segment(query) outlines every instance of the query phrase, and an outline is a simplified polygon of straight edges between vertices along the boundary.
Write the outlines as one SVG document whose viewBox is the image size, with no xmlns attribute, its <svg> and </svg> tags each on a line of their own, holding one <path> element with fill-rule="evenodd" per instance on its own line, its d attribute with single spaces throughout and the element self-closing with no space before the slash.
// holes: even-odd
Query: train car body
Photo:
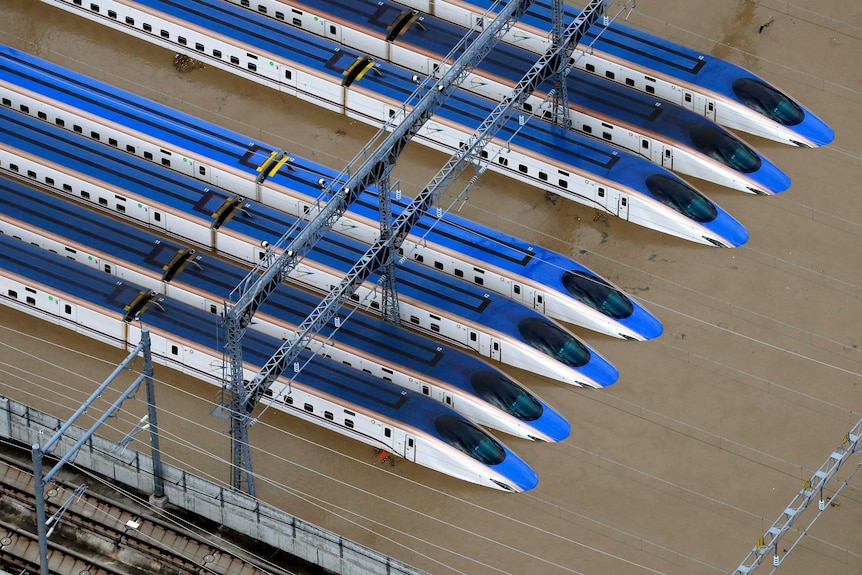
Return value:
<svg viewBox="0 0 862 575">
<path fill-rule="evenodd" d="M 66 196 L 105 209 L 165 233 L 183 238 L 252 265 L 267 256 L 267 246 L 276 244 L 284 231 L 296 223 L 295 218 L 187 177 L 102 144 L 0 106 L 0 172 L 27 179 Z M 472 349 L 484 357 L 578 386 L 603 387 L 616 382 L 619 373 L 609 362 L 556 323 L 525 306 L 407 261 L 399 269 L 399 306 L 403 324 L 431 336 Z M 290 274 L 291 280 L 317 291 L 328 293 L 368 249 L 355 241 L 330 231 L 316 246 L 313 262 L 306 257 Z M 353 296 L 366 310 L 379 310 L 382 299 L 373 275 Z"/>
<path fill-rule="evenodd" d="M 749 71 L 726 61 L 613 21 L 605 31 L 598 25 L 592 27 L 573 56 L 574 65 L 580 69 L 628 86 L 693 111 L 723 126 L 789 145 L 808 148 L 828 145 L 834 138 L 834 130 L 812 112 L 774 86 Z M 400 4 L 435 15 L 442 19 L 479 30 L 494 15 L 486 13 L 493 3 L 488 0 L 395 0 Z M 551 3 L 546 1 L 533 2 L 527 15 L 518 22 L 505 39 L 510 43 L 537 53 L 544 53 L 549 46 L 549 31 L 552 27 Z M 579 12 L 576 8 L 565 7 L 566 19 L 576 18 Z"/>
<path fill-rule="evenodd" d="M 571 128 L 580 133 L 594 136 L 674 171 L 748 193 L 770 195 L 785 191 L 790 185 L 790 178 L 774 164 L 742 140 L 703 116 L 678 106 L 669 106 L 654 97 L 573 67 L 566 79 Z M 467 29 L 431 16 L 421 15 L 392 3 L 373 0 L 334 1 L 330 0 L 254 0 L 227 0 L 319 36 L 330 37 L 328 26 L 336 25 L 340 31 L 341 44 L 419 73 L 439 77 L 446 68 L 442 63 L 450 50 L 468 33 Z M 462 84 L 464 89 L 496 101 L 503 100 L 538 58 L 533 52 L 502 43 L 492 50 Z M 548 96 L 554 81 L 548 80 L 526 101 L 523 111 L 541 119 L 552 119 Z"/>
<path fill-rule="evenodd" d="M 260 179 L 262 164 L 279 152 L 270 145 L 195 118 L 7 47 L 0 47 L 0 102 L 4 106 L 107 144 L 209 184 L 219 186 L 299 218 L 315 214 L 315 201 L 320 192 L 320 180 L 329 182 L 338 176 L 336 171 L 291 154 L 278 170 Z M 402 245 L 402 252 L 415 263 L 455 276 L 527 305 L 542 314 L 615 337 L 641 341 L 659 337 L 663 328 L 658 319 L 618 287 L 571 258 L 448 213 L 440 217 L 424 215 Z M 369 244 L 379 235 L 378 198 L 373 188 L 359 198 L 335 226 L 340 233 Z M 399 214 L 406 206 L 407 201 L 392 194 L 393 213 Z"/>
<path fill-rule="evenodd" d="M 376 65 L 370 58 L 297 29 L 283 26 L 257 14 L 217 0 L 195 0 L 183 3 L 158 0 L 127 2 L 76 3 L 65 0 L 43 1 L 194 58 L 374 126 L 391 125 L 402 120 L 404 103 L 412 98 L 418 76 L 392 65 Z M 748 233 L 744 226 L 700 192 L 675 175 L 643 158 L 554 126 L 529 123 L 523 126 L 513 119 L 483 150 L 490 168 L 518 180 L 642 226 L 702 244 L 734 248 L 747 242 Z M 458 90 L 412 140 L 450 154 L 458 150 L 496 105 L 492 101 Z"/>
<path fill-rule="evenodd" d="M 0 233 L 56 253 L 127 282 L 133 283 L 222 318 L 223 305 L 230 293 L 247 275 L 249 270 L 212 257 L 203 256 L 192 249 L 141 230 L 123 222 L 10 180 L 0 179 Z M 318 354 L 444 403 L 478 424 L 528 439 L 555 442 L 568 436 L 571 426 L 561 415 L 534 394 L 489 364 L 466 353 L 362 314 L 351 314 L 350 319 L 318 335 L 310 349 Z M 319 298 L 285 284 L 271 295 L 258 311 L 250 328 L 283 341 L 293 340 L 297 325 L 311 313 L 319 302 Z"/>
<path fill-rule="evenodd" d="M 279 410 L 451 476 L 491 488 L 512 492 L 528 491 L 538 485 L 538 477 L 527 464 L 496 438 L 453 410 L 433 400 L 323 358 L 313 358 L 292 381 L 282 376 L 270 388 L 264 400 Z M 221 387 L 220 371 L 211 368 L 222 363 L 222 350 L 216 336 L 216 317 L 164 296 L 152 296 L 150 291 L 15 239 L 0 235 L 0 303 L 117 347 L 132 349 L 139 343 L 142 326 L 149 328 L 153 360 Z M 282 341 L 250 330 L 247 334 L 244 358 L 249 379 Z"/>
</svg>

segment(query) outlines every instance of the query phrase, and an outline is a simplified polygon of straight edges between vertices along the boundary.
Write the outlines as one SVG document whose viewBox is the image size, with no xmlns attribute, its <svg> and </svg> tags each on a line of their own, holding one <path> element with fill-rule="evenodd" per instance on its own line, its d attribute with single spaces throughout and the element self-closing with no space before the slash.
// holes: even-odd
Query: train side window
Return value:
<svg viewBox="0 0 862 575">
<path fill-rule="evenodd" d="M 170 160 L 166 158 L 162 158 L 161 160 L 161 164 L 166 167 L 170 167 L 171 165 L 171 164 Z"/>
<path fill-rule="evenodd" d="M 114 138 L 109 137 L 108 141 L 109 145 L 113 146 L 114 147 L 118 147 L 118 141 Z"/>
<path fill-rule="evenodd" d="M 186 46 L 187 44 L 187 40 L 185 37 L 179 36 L 177 39 L 178 43 L 181 45 Z"/>
<path fill-rule="evenodd" d="M 517 295 L 520 295 L 521 293 L 521 287 L 518 285 L 513 285 L 513 293 Z"/>
<path fill-rule="evenodd" d="M 484 284 L 484 280 L 483 278 L 479 276 L 475 276 L 474 278 L 474 282 L 478 285 L 482 285 Z"/>
<path fill-rule="evenodd" d="M 55 182 L 55 181 L 53 178 L 46 176 L 44 180 L 47 185 L 54 186 Z"/>
<path fill-rule="evenodd" d="M 370 307 L 373 309 L 378 310 L 380 309 L 380 303 L 377 301 L 375 300 L 370 303 Z"/>
<path fill-rule="evenodd" d="M 206 168 L 203 166 L 199 166 L 198 169 L 199 175 L 206 175 Z"/>
<path fill-rule="evenodd" d="M 29 108 L 27 105 L 21 104 L 19 108 L 22 113 L 29 113 Z"/>
<path fill-rule="evenodd" d="M 127 16 L 125 18 L 125 23 L 132 26 L 136 23 L 135 22 L 134 18 Z"/>
<path fill-rule="evenodd" d="M 595 66 L 592 64 L 586 64 L 585 67 L 586 71 L 594 73 L 595 71 Z"/>
<path fill-rule="evenodd" d="M 684 96 L 685 102 L 691 102 L 692 100 L 692 96 L 690 93 L 686 93 Z"/>
<path fill-rule="evenodd" d="M 496 351 L 494 352 L 499 351 L 500 347 L 499 348 L 499 343 L 495 341 L 494 343 L 493 341 L 493 350 Z"/>
<path fill-rule="evenodd" d="M 648 149 L 649 147 L 649 142 L 647 139 L 643 139 L 642 142 L 642 148 L 644 149 Z"/>
<path fill-rule="evenodd" d="M 126 147 L 126 151 L 132 154 L 134 154 L 136 153 L 136 149 L 133 145 L 127 144 Z"/>
<path fill-rule="evenodd" d="M 615 77 L 615 73 L 611 71 L 607 71 L 606 70 L 605 75 L 608 79 L 614 79 Z"/>
<path fill-rule="evenodd" d="M 414 258 L 416 262 L 423 263 L 424 261 L 424 256 L 420 254 L 414 254 Z"/>
<path fill-rule="evenodd" d="M 533 108 L 532 105 L 526 102 L 523 103 L 522 107 L 525 112 L 532 112 Z"/>
<path fill-rule="evenodd" d="M 65 183 L 62 185 L 63 191 L 68 192 L 72 192 L 73 190 L 71 185 L 67 183 Z"/>
<path fill-rule="evenodd" d="M 196 43 L 195 46 L 195 50 L 203 52 L 205 49 L 204 44 L 200 43 Z"/>
<path fill-rule="evenodd" d="M 275 13 L 275 18 L 279 20 L 284 21 L 285 19 L 285 15 L 283 12 L 277 11 Z"/>
<path fill-rule="evenodd" d="M 591 134 L 592 132 L 592 127 L 588 125 L 583 125 L 582 131 L 588 134 Z"/>
<path fill-rule="evenodd" d="M 47 115 L 45 112 L 41 111 L 40 110 L 37 114 L 37 116 L 39 119 L 44 121 L 47 120 Z"/>
<path fill-rule="evenodd" d="M 153 159 L 153 155 L 151 152 L 145 151 L 143 155 L 146 160 L 152 161 Z"/>
<path fill-rule="evenodd" d="M 109 10 L 108 12 L 108 16 L 113 19 L 117 19 L 117 15 L 116 11 L 112 10 Z"/>
<path fill-rule="evenodd" d="M 601 197 L 605 197 L 605 189 L 601 187 L 599 187 L 598 190 L 598 196 Z"/>
<path fill-rule="evenodd" d="M 82 127 L 78 125 L 73 125 L 73 131 L 77 133 L 81 134 L 83 131 Z"/>
<path fill-rule="evenodd" d="M 101 205 L 108 205 L 108 201 L 106 198 L 100 197 L 98 199 L 98 203 Z"/>
<path fill-rule="evenodd" d="M 90 5 L 90 9 L 93 11 L 98 13 L 100 11 L 100 7 L 96 4 L 95 3 L 91 3 Z"/>
<path fill-rule="evenodd" d="M 4 98 L 6 97 L 2 98 L 2 103 L 4 106 L 11 107 L 11 100 L 8 98 Z"/>
<path fill-rule="evenodd" d="M 17 299 L 18 297 L 17 291 L 10 289 L 8 290 L 7 291 L 7 295 L 10 297 Z"/>
<path fill-rule="evenodd" d="M 538 174 L 538 178 L 542 181 L 547 181 L 548 179 L 548 174 L 540 171 Z"/>
<path fill-rule="evenodd" d="M 212 54 L 213 56 L 217 58 L 221 58 L 222 57 L 222 53 L 221 51 L 217 49 L 213 49 Z"/>
<path fill-rule="evenodd" d="M 241 0 L 240 5 L 244 7 L 250 7 L 250 1 L 248 0 Z"/>
<path fill-rule="evenodd" d="M 36 172 L 32 170 L 28 170 L 26 175 L 32 179 L 36 179 L 37 174 L 36 173 Z"/>
<path fill-rule="evenodd" d="M 527 166 L 523 164 L 519 164 L 518 169 L 521 173 L 528 173 L 528 168 Z"/>
<path fill-rule="evenodd" d="M 158 222 L 161 221 L 162 217 L 160 212 L 154 212 L 153 215 L 154 220 Z"/>
<path fill-rule="evenodd" d="M 625 83 L 629 86 L 633 86 L 635 85 L 635 81 L 634 80 L 630 78 L 626 78 Z"/>
<path fill-rule="evenodd" d="M 55 119 L 55 124 L 59 127 L 63 127 L 65 126 L 65 122 L 61 117 L 60 119 L 59 117 Z"/>
<path fill-rule="evenodd" d="M 294 402 L 293 397 L 288 395 L 289 396 L 284 396 L 283 399 L 284 403 L 288 405 L 292 405 Z"/>
<path fill-rule="evenodd" d="M 627 207 L 627 198 L 621 198 L 621 205 L 625 207 L 626 205 Z"/>
<path fill-rule="evenodd" d="M 482 149 L 480 153 L 481 158 L 486 159 L 487 159 L 489 155 L 487 150 Z"/>
<path fill-rule="evenodd" d="M 438 333 L 440 332 L 440 327 L 439 325 L 435 323 L 431 323 L 430 326 L 431 331 Z"/>
<path fill-rule="evenodd" d="M 9 168 L 11 171 L 18 172 L 19 168 L 17 164 L 10 163 L 9 166 Z"/>
<path fill-rule="evenodd" d="M 508 166 L 508 159 L 501 156 L 499 156 L 498 159 L 498 163 L 503 166 Z"/>
<path fill-rule="evenodd" d="M 412 315 L 410 317 L 410 322 L 414 324 L 419 324 L 420 322 L 419 318 L 417 317 L 418 316 Z"/>
<path fill-rule="evenodd" d="M 256 71 L 257 67 L 256 68 L 256 64 L 249 62 L 247 65 L 248 69 L 252 71 Z"/>
<path fill-rule="evenodd" d="M 67 315 L 71 315 L 72 311 L 72 306 L 68 304 L 65 304 L 64 307 L 64 311 Z"/>
<path fill-rule="evenodd" d="M 90 197 L 91 197 L 89 192 L 85 190 L 81 190 L 80 195 L 82 198 L 86 199 L 90 199 Z"/>
<path fill-rule="evenodd" d="M 285 77 L 287 80 L 291 80 L 292 78 L 292 71 L 290 70 L 285 70 Z"/>
<path fill-rule="evenodd" d="M 262 14 L 267 14 L 267 9 L 266 7 L 262 5 L 258 5 L 258 11 Z"/>
<path fill-rule="evenodd" d="M 542 295 L 537 295 L 537 302 L 538 304 L 542 304 L 544 299 Z"/>
<path fill-rule="evenodd" d="M 124 213 L 125 211 L 125 206 L 122 204 L 116 204 L 116 210 L 119 212 Z"/>
<path fill-rule="evenodd" d="M 442 262 L 436 261 L 434 263 L 434 267 L 439 270 L 443 270 L 444 268 L 444 266 Z"/>
<path fill-rule="evenodd" d="M 160 36 L 163 38 L 169 39 L 170 37 L 170 33 L 166 30 L 162 29 L 161 31 L 160 29 Z"/>
<path fill-rule="evenodd" d="M 239 58 L 235 56 L 231 56 L 230 59 L 231 64 L 238 65 L 239 63 Z"/>
<path fill-rule="evenodd" d="M 91 130 L 91 135 L 90 133 L 91 138 L 96 140 L 100 140 L 100 135 L 98 132 L 92 131 Z"/>
<path fill-rule="evenodd" d="M 177 345 L 171 345 L 171 351 L 172 355 L 179 355 L 179 350 Z"/>
<path fill-rule="evenodd" d="M 143 30 L 147 32 L 152 32 L 152 27 L 150 24 L 146 23 L 144 23 L 143 26 Z"/>
<path fill-rule="evenodd" d="M 329 28 L 329 32 L 334 35 L 337 33 L 337 29 L 336 26 L 332 25 L 330 25 Z"/>
<path fill-rule="evenodd" d="M 312 412 L 313 414 L 314 409 L 312 404 L 308 403 L 306 403 L 303 405 L 303 409 L 308 412 Z"/>
<path fill-rule="evenodd" d="M 422 385 L 422 394 L 427 396 L 430 395 L 430 389 L 428 385 Z"/>
<path fill-rule="evenodd" d="M 210 313 L 214 314 L 218 314 L 218 308 L 216 305 L 212 304 L 210 306 Z"/>
<path fill-rule="evenodd" d="M 76 5 L 81 6 L 82 4 L 82 0 L 73 0 L 73 3 Z"/>
<path fill-rule="evenodd" d="M 612 138 L 612 134 L 609 132 L 603 132 L 603 138 L 607 140 L 611 140 Z"/>
<path fill-rule="evenodd" d="M 561 179 L 558 182 L 559 187 L 566 189 L 568 188 L 568 184 L 567 180 Z"/>
<path fill-rule="evenodd" d="M 30 305 L 36 305 L 36 299 L 31 296 L 26 296 L 26 303 Z"/>
<path fill-rule="evenodd" d="M 391 428 L 385 427 L 384 430 L 384 436 L 388 438 L 391 438 L 392 434 L 392 432 Z"/>
<path fill-rule="evenodd" d="M 328 411 L 324 411 L 324 418 L 331 421 L 334 420 L 334 415 L 332 412 Z"/>
<path fill-rule="evenodd" d="M 415 447 L 414 446 L 414 440 L 413 438 L 409 438 L 408 441 L 408 446 L 411 448 Z"/>
<path fill-rule="evenodd" d="M 464 272 L 463 271 L 459 269 L 455 269 L 454 272 L 456 277 L 461 278 L 465 277 L 464 276 Z"/>
<path fill-rule="evenodd" d="M 655 89 L 654 86 L 648 85 L 645 88 L 646 92 L 650 94 L 654 94 L 655 93 Z"/>
<path fill-rule="evenodd" d="M 354 424 L 353 420 L 347 419 L 345 419 L 344 423 L 346 427 L 352 429 L 354 428 Z"/>
<path fill-rule="evenodd" d="M 109 264 L 105 264 L 103 268 L 104 272 L 110 274 L 112 271 L 112 266 Z"/>
</svg>

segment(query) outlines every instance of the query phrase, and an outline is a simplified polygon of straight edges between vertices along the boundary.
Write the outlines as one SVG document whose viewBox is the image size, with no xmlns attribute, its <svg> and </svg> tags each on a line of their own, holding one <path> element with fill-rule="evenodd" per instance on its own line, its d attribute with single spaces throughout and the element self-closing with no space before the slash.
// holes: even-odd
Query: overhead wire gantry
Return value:
<svg viewBox="0 0 862 575">
<path fill-rule="evenodd" d="M 475 165 L 477 173 L 465 187 L 465 192 L 488 165 L 480 152 L 499 130 L 503 128 L 537 87 L 552 75 L 565 77 L 575 47 L 585 32 L 605 11 L 609 0 L 593 0 L 553 44 L 467 141 L 391 225 L 388 207 L 381 210 L 381 235 L 344 278 L 322 301 L 298 328 L 293 338 L 282 345 L 251 381 L 243 381 L 241 338 L 255 311 L 277 287 L 299 260 L 358 196 L 373 183 L 383 183 L 379 190 L 382 205 L 389 200 L 388 177 L 400 152 L 446 98 L 525 10 L 532 0 L 511 1 L 505 9 L 480 35 L 374 152 L 370 154 L 314 219 L 296 235 L 290 229 L 269 253 L 275 254 L 271 262 L 263 262 L 258 271 L 253 271 L 239 287 L 240 298 L 225 314 L 227 337 L 226 348 L 231 356 L 231 418 L 233 487 L 241 490 L 244 483 L 250 495 L 255 496 L 248 440 L 248 428 L 252 412 L 274 381 L 294 362 L 294 372 L 301 370 L 295 361 L 311 340 L 337 313 L 340 308 L 372 273 L 381 270 L 384 317 L 398 318 L 393 255 L 421 216 L 431 207 L 469 165 Z M 334 184 L 325 186 L 324 196 Z"/>
</svg>

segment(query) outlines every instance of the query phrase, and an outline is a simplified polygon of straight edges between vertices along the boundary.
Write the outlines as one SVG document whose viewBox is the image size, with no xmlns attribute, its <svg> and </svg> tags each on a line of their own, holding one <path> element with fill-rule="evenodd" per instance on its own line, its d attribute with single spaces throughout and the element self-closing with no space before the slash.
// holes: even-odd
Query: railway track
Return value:
<svg viewBox="0 0 862 575">
<path fill-rule="evenodd" d="M 54 530 L 48 540 L 50 573 L 60 575 L 119 575 L 160 573 L 164 574 L 277 575 L 292 573 L 277 566 L 267 565 L 226 541 L 212 541 L 190 529 L 189 525 L 170 521 L 112 500 L 91 490 L 64 481 L 54 481 L 45 492 L 46 516 L 51 517 L 65 504 L 66 508 L 60 517 L 47 527 Z M 35 526 L 34 475 L 24 465 L 0 455 L 0 554 L 0 564 L 36 574 L 40 569 L 38 538 Z"/>
</svg>

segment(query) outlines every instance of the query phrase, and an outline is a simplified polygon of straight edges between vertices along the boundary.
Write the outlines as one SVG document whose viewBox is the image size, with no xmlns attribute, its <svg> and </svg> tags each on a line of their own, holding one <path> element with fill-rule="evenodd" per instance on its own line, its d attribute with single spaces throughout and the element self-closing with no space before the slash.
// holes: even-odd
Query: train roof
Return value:
<svg viewBox="0 0 862 575">
<path fill-rule="evenodd" d="M 229 37 L 330 76 L 340 84 L 343 78 L 343 71 L 361 57 L 360 53 L 298 29 L 284 25 L 234 5 L 214 0 L 192 0 L 182 3 L 165 0 L 139 0 L 139 3 Z M 521 126 L 513 118 L 496 136 L 497 140 L 515 144 L 567 165 L 568 171 L 592 174 L 650 195 L 643 181 L 650 175 L 660 173 L 676 179 L 672 173 L 646 160 L 598 141 L 546 123 L 534 122 Z M 413 79 L 415 74 L 392 64 L 382 63 L 350 86 L 371 90 L 394 101 L 394 105 L 409 101 L 417 86 Z M 497 105 L 493 101 L 457 89 L 434 115 L 468 127 L 479 126 Z"/>
</svg>

